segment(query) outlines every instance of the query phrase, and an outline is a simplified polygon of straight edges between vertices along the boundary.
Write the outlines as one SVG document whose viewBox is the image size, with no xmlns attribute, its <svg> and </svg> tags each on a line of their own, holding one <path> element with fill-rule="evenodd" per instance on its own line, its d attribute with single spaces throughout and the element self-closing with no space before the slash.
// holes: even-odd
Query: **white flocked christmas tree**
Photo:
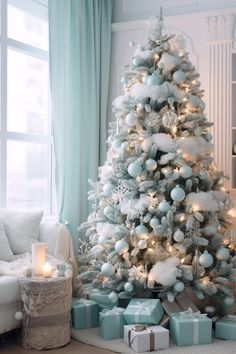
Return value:
<svg viewBox="0 0 236 354">
<path fill-rule="evenodd" d="M 236 265 L 235 244 L 228 231 L 230 226 L 228 213 L 231 207 L 229 196 L 224 190 L 223 185 L 224 174 L 215 167 L 212 156 L 212 137 L 208 130 L 212 124 L 207 119 L 204 112 L 203 90 L 200 89 L 199 75 L 174 35 L 164 34 L 162 14 L 150 32 L 143 45 L 130 44 L 134 49 L 132 64 L 124 67 L 121 80 L 123 87 L 122 95 L 114 100 L 113 105 L 116 121 L 110 123 L 107 158 L 105 164 L 99 168 L 99 178 L 97 182 L 90 181 L 93 190 L 89 192 L 89 200 L 93 200 L 93 211 L 86 222 L 78 229 L 85 232 L 86 240 L 80 243 L 79 251 L 80 277 L 84 283 L 92 283 L 93 287 L 102 289 L 107 288 L 121 296 L 132 297 L 142 295 L 151 296 L 156 292 L 164 299 L 173 300 L 189 284 L 199 299 L 203 299 L 207 295 L 230 307 L 234 304 L 233 290 L 230 286 L 234 279 Z"/>
</svg>

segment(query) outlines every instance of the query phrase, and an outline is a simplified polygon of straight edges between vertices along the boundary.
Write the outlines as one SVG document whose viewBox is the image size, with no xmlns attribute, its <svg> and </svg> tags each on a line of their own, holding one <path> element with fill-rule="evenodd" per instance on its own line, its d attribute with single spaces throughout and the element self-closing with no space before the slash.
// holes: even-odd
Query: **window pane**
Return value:
<svg viewBox="0 0 236 354">
<path fill-rule="evenodd" d="M 48 208 L 49 192 L 49 147 L 41 144 L 29 143 L 18 141 L 12 141 L 12 140 L 7 143 L 7 200 L 7 207 L 15 209 L 22 208 L 22 209 L 37 208 L 42 208 L 45 212 L 49 212 Z"/>
<path fill-rule="evenodd" d="M 14 50 L 8 49 L 8 97 L 7 110 L 8 114 L 7 121 L 8 119 L 7 127 L 9 131 L 37 134 L 47 134 L 49 130 L 49 96 L 48 73 L 48 62 L 36 58 Z"/>
<path fill-rule="evenodd" d="M 46 50 L 48 50 L 48 28 L 47 11 L 47 7 L 41 5 L 34 1 L 30 0 L 8 0 L 8 37 L 39 48 Z"/>
</svg>

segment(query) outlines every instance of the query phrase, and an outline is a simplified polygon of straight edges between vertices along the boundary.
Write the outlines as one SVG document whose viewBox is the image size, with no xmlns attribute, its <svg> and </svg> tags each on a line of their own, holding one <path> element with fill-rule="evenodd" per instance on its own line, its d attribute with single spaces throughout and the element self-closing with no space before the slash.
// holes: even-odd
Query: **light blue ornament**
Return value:
<svg viewBox="0 0 236 354">
<path fill-rule="evenodd" d="M 199 106 L 203 112 L 205 109 L 205 105 L 206 107 L 205 103 L 201 98 L 199 101 Z"/>
<path fill-rule="evenodd" d="M 138 177 L 142 172 L 142 168 L 139 162 L 137 161 L 135 161 L 129 165 L 128 168 L 128 172 L 130 176 L 134 177 Z"/>
<path fill-rule="evenodd" d="M 114 185 L 112 183 L 108 182 L 109 183 L 104 184 L 103 189 L 104 194 L 107 196 L 111 195 L 113 188 L 114 190 Z"/>
<path fill-rule="evenodd" d="M 187 165 L 184 165 L 180 167 L 179 172 L 182 177 L 186 179 L 192 176 L 192 169 L 191 167 Z"/>
<path fill-rule="evenodd" d="M 138 121 L 138 118 L 136 113 L 134 112 L 130 112 L 130 113 L 126 115 L 125 120 L 126 124 L 131 127 L 132 126 L 133 126 L 137 125 Z"/>
<path fill-rule="evenodd" d="M 234 305 L 235 301 L 235 298 L 232 296 L 228 296 L 224 298 L 224 303 L 225 305 L 230 307 Z"/>
<path fill-rule="evenodd" d="M 156 161 L 152 159 L 148 159 L 145 163 L 146 169 L 149 171 L 154 171 L 157 167 L 157 163 Z"/>
<path fill-rule="evenodd" d="M 204 253 L 200 255 L 199 260 L 200 265 L 204 267 L 204 268 L 208 268 L 208 267 L 212 266 L 213 262 L 213 258 L 211 254 L 208 253 L 208 251 L 204 251 Z"/>
<path fill-rule="evenodd" d="M 203 231 L 205 235 L 209 236 L 214 235 L 217 233 L 217 226 L 215 225 L 206 225 L 208 226 L 204 227 Z"/>
<path fill-rule="evenodd" d="M 150 225 L 153 229 L 157 227 L 160 223 L 158 219 L 159 218 L 153 217 L 150 221 L 149 223 Z"/>
<path fill-rule="evenodd" d="M 124 285 L 124 290 L 127 292 L 132 292 L 134 289 L 134 287 L 132 283 L 130 282 L 126 282 Z"/>
<path fill-rule="evenodd" d="M 124 151 L 128 149 L 129 145 L 127 141 L 126 141 L 122 143 L 121 146 L 122 150 Z"/>
<path fill-rule="evenodd" d="M 122 142 L 123 141 L 119 139 L 115 139 L 112 143 L 113 144 L 111 144 L 113 149 L 117 149 L 121 147 Z"/>
<path fill-rule="evenodd" d="M 135 231 L 136 235 L 140 237 L 147 236 L 148 233 L 148 229 L 145 225 L 141 224 L 135 227 Z"/>
<path fill-rule="evenodd" d="M 111 263 L 104 263 L 101 268 L 101 273 L 105 276 L 111 277 L 109 276 L 113 275 L 113 267 Z"/>
<path fill-rule="evenodd" d="M 229 259 L 230 255 L 230 253 L 228 249 L 224 247 L 220 248 L 216 253 L 216 258 L 221 261 L 227 261 Z"/>
<path fill-rule="evenodd" d="M 112 206 L 109 205 L 105 207 L 103 211 L 104 215 L 107 217 L 109 217 L 112 213 L 113 215 L 114 210 L 113 210 Z"/>
<path fill-rule="evenodd" d="M 184 82 L 185 80 L 186 75 L 185 74 L 182 70 L 177 70 L 179 71 L 175 71 L 173 75 L 173 79 L 176 83 L 180 84 Z"/>
<path fill-rule="evenodd" d="M 115 249 L 117 253 L 122 254 L 128 252 L 129 248 L 129 244 L 124 240 L 118 240 L 115 244 Z"/>
<path fill-rule="evenodd" d="M 117 303 L 118 299 L 118 297 L 117 293 L 113 291 L 114 292 L 111 292 L 108 296 L 108 297 L 112 303 Z"/>
<path fill-rule="evenodd" d="M 179 185 L 175 185 L 177 186 L 173 189 L 172 189 L 171 193 L 171 197 L 174 201 L 178 202 L 182 201 L 185 197 L 185 192 Z"/>
<path fill-rule="evenodd" d="M 183 291 L 184 291 L 185 287 L 184 283 L 180 281 L 177 281 L 174 285 L 173 287 L 175 291 L 179 293 Z"/>
<path fill-rule="evenodd" d="M 197 108 L 199 104 L 198 98 L 194 95 L 190 95 L 188 98 L 188 102 L 193 108 Z"/>
<path fill-rule="evenodd" d="M 130 48 L 131 47 L 135 47 L 135 45 L 136 45 L 134 40 L 131 40 L 129 43 Z"/>
<path fill-rule="evenodd" d="M 144 65 L 144 61 L 143 58 L 139 57 L 140 56 L 135 56 L 132 61 L 132 64 L 137 67 L 139 66 L 143 66 Z"/>
<path fill-rule="evenodd" d="M 147 241 L 143 239 L 141 239 L 138 243 L 138 248 L 141 249 L 146 249 L 147 247 Z"/>
<path fill-rule="evenodd" d="M 183 232 L 179 229 L 177 229 L 174 233 L 173 237 L 176 242 L 181 242 L 183 241 L 185 236 Z"/>
<path fill-rule="evenodd" d="M 171 208 L 170 204 L 166 201 L 162 201 L 158 206 L 158 209 L 163 213 L 167 213 L 170 209 Z"/>
<path fill-rule="evenodd" d="M 212 135 L 210 133 L 206 133 L 208 134 L 204 134 L 206 135 L 204 136 L 206 141 L 209 142 L 212 140 Z"/>
<path fill-rule="evenodd" d="M 147 85 L 151 86 L 154 85 L 159 85 L 161 84 L 163 80 L 161 75 L 153 73 L 152 75 L 148 76 L 146 81 Z"/>
</svg>

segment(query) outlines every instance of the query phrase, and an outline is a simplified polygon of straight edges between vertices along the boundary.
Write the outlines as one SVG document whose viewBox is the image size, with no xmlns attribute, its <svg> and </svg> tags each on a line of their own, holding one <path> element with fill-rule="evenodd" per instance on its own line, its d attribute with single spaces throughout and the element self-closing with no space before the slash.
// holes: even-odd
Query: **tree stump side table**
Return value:
<svg viewBox="0 0 236 354">
<path fill-rule="evenodd" d="M 32 278 L 24 277 L 20 277 L 22 308 L 23 316 L 22 329 L 22 343 L 24 347 L 38 350 L 58 348 L 67 344 L 70 340 L 70 328 L 72 293 L 72 277 L 53 277 L 49 278 L 33 277 Z"/>
</svg>

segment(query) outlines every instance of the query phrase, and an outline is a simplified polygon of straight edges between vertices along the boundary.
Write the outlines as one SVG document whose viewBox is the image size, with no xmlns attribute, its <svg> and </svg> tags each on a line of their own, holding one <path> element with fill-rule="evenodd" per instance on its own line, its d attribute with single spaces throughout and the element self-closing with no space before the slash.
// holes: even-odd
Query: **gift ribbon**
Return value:
<svg viewBox="0 0 236 354">
<path fill-rule="evenodd" d="M 190 308 L 186 311 L 181 312 L 178 314 L 180 318 L 189 318 L 193 320 L 193 327 L 194 325 L 193 332 L 193 343 L 194 345 L 199 344 L 199 320 L 200 318 L 204 318 L 208 315 L 207 314 L 203 314 L 199 312 L 201 311 L 193 312 L 194 311 Z"/>
<path fill-rule="evenodd" d="M 115 325 L 116 331 L 116 336 L 118 337 L 122 337 L 122 333 L 121 332 L 123 328 L 123 323 L 121 323 L 121 316 L 120 316 L 124 311 L 124 309 L 123 308 L 115 307 L 112 309 L 105 309 L 100 313 L 103 313 L 105 316 L 110 315 L 115 315 L 116 327 Z M 101 326 L 101 325 L 103 321 L 106 317 L 103 317 L 100 321 L 99 325 Z"/>
<path fill-rule="evenodd" d="M 91 310 L 91 306 L 94 302 L 91 300 L 86 299 L 82 298 L 75 302 L 78 304 L 80 304 L 85 305 L 86 315 L 86 328 L 91 328 L 92 324 L 91 320 L 92 318 Z"/>
<path fill-rule="evenodd" d="M 131 340 L 132 331 L 133 331 L 137 333 L 144 332 L 142 331 L 146 331 L 148 332 L 150 336 L 149 337 L 149 351 L 154 351 L 155 349 L 155 335 L 153 331 L 149 329 L 144 326 L 140 325 L 138 325 L 128 331 L 128 339 L 129 347 L 132 348 L 132 344 L 137 336 L 138 336 L 138 334 L 134 335 L 134 336 Z"/>
<path fill-rule="evenodd" d="M 137 309 L 137 310 L 134 315 L 134 318 L 135 322 L 139 322 L 140 321 L 139 316 L 142 311 L 147 311 L 145 310 L 149 311 L 150 309 L 151 308 L 147 305 L 149 305 L 149 301 L 145 301 L 135 305 L 136 304 L 129 304 L 128 306 L 129 310 L 130 308 L 133 309 Z"/>
</svg>

